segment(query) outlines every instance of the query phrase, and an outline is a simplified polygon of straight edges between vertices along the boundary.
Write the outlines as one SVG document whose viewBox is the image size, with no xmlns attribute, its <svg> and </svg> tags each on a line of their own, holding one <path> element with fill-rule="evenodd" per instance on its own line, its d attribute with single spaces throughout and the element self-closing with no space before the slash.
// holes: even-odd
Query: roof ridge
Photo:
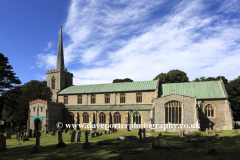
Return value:
<svg viewBox="0 0 240 160">
<path fill-rule="evenodd" d="M 191 82 L 186 82 L 172 83 L 162 83 L 165 84 L 174 84 L 187 83 L 193 83 L 206 82 L 220 82 L 220 80 L 212 80 L 214 81 L 210 80 L 212 81 L 201 81 L 195 82 L 189 81 Z"/>
<path fill-rule="evenodd" d="M 73 85 L 76 86 L 84 86 L 95 85 L 99 85 L 112 84 L 121 84 L 132 83 L 141 82 L 145 82 L 156 81 L 158 80 L 150 80 L 146 81 L 141 81 L 127 82 L 113 83 L 105 83 L 97 84 L 93 84 L 79 85 Z"/>
</svg>

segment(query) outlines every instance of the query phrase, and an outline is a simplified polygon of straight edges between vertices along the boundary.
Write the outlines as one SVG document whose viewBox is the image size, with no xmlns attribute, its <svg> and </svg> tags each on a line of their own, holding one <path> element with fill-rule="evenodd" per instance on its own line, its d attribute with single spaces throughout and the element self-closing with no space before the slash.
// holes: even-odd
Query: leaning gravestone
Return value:
<svg viewBox="0 0 240 160">
<path fill-rule="evenodd" d="M 76 140 L 76 142 L 80 142 L 81 132 L 82 131 L 77 131 Z"/>
<path fill-rule="evenodd" d="M 210 133 L 208 132 L 208 128 L 206 128 L 206 134 Z"/>
<path fill-rule="evenodd" d="M 142 141 L 142 129 L 140 128 L 138 133 L 139 137 L 139 140 Z"/>
<path fill-rule="evenodd" d="M 76 132 L 75 129 L 72 133 L 71 138 L 71 142 L 74 142 Z"/>
<path fill-rule="evenodd" d="M 28 132 L 28 138 L 32 138 L 32 129 L 29 129 Z"/>
<path fill-rule="evenodd" d="M 8 131 L 6 134 L 6 139 L 11 139 L 11 131 Z"/>
<path fill-rule="evenodd" d="M 42 150 L 41 146 L 40 145 L 40 139 L 41 133 L 39 131 L 35 131 L 37 132 L 34 132 L 36 139 L 36 147 L 35 145 L 32 151 L 32 153 L 35 153 L 43 151 Z"/>
</svg>

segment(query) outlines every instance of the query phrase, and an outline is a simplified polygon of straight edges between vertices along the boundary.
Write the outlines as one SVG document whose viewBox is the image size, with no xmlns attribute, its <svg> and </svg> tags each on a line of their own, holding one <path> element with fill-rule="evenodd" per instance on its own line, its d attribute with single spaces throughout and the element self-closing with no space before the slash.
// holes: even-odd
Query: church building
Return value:
<svg viewBox="0 0 240 160">
<path fill-rule="evenodd" d="M 90 124 L 121 124 L 126 126 L 126 124 L 137 124 L 132 126 L 124 127 L 117 125 L 116 129 L 125 131 L 130 130 L 137 130 L 145 125 L 147 130 L 165 131 L 164 124 L 175 124 L 175 127 L 168 127 L 166 131 L 177 132 L 183 130 L 195 131 L 200 130 L 205 130 L 206 128 L 228 130 L 233 129 L 233 117 L 232 112 L 225 87 L 222 80 L 218 81 L 190 82 L 176 83 L 160 84 L 158 80 L 131 82 L 100 84 L 83 85 L 73 86 L 73 74 L 67 71 L 64 65 L 64 60 L 62 36 L 62 27 L 60 27 L 58 50 L 57 57 L 56 69 L 47 71 L 47 96 L 45 101 L 40 99 L 29 102 L 28 125 L 28 129 L 34 129 L 45 130 L 46 125 L 49 131 L 59 122 L 66 124 L 81 124 L 83 129 L 91 130 L 94 128 L 89 128 Z M 105 130 L 105 128 L 97 127 L 93 129 L 101 130 Z M 196 124 L 200 125 L 199 129 Z"/>
</svg>

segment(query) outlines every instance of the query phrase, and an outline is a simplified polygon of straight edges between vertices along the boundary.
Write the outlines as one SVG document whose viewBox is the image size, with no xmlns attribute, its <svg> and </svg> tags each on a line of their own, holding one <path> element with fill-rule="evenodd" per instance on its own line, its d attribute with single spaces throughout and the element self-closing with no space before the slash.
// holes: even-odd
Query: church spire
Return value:
<svg viewBox="0 0 240 160">
<path fill-rule="evenodd" d="M 63 49 L 62 34 L 62 26 L 60 26 L 59 41 L 58 46 L 57 61 L 56 65 L 56 69 L 60 69 L 61 71 L 64 70 L 64 58 Z"/>
</svg>

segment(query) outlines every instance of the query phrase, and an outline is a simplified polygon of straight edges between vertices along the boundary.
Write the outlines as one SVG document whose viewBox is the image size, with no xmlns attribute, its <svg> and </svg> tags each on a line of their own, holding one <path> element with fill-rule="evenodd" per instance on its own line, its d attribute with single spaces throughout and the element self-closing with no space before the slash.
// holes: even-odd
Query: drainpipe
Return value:
<svg viewBox="0 0 240 160">
<path fill-rule="evenodd" d="M 96 114 L 94 115 L 96 115 L 95 117 L 96 121 L 95 119 L 95 124 L 97 124 L 97 111 L 96 109 Z M 97 130 L 97 125 L 95 125 L 95 129 Z"/>
<path fill-rule="evenodd" d="M 130 113 L 129 116 L 130 114 L 129 126 L 129 131 L 131 131 L 131 111 L 130 109 Z"/>
</svg>

